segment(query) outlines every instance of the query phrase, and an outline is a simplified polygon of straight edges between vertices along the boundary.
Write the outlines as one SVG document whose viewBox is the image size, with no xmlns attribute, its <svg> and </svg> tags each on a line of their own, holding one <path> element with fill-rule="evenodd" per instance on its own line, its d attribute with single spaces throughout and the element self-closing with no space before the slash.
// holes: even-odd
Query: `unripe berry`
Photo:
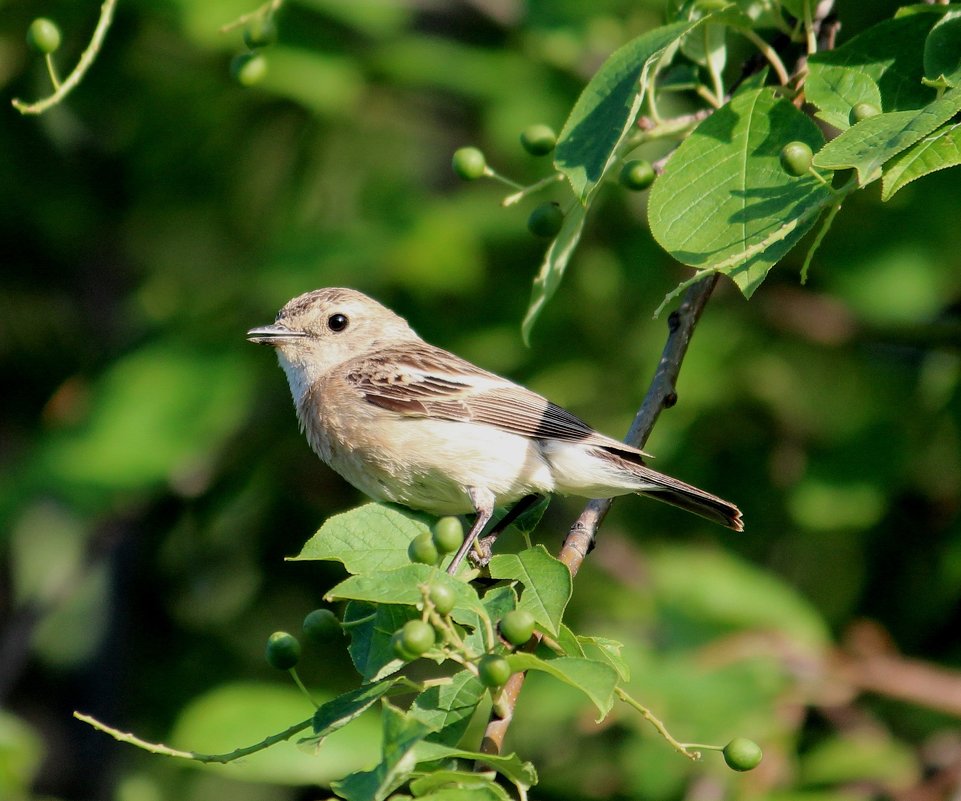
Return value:
<svg viewBox="0 0 961 801">
<path fill-rule="evenodd" d="M 488 688 L 498 688 L 506 684 L 513 672 L 506 658 L 496 654 L 485 654 L 479 661 L 477 666 L 480 681 Z"/>
<path fill-rule="evenodd" d="M 653 182 L 656 176 L 655 172 L 650 162 L 643 160 L 632 160 L 625 163 L 620 173 L 619 179 L 621 184 L 628 189 L 634 191 L 641 191 L 647 189 Z"/>
<path fill-rule="evenodd" d="M 723 753 L 725 761 L 730 768 L 737 771 L 749 771 L 757 767 L 762 758 L 762 751 L 756 743 L 749 739 L 741 737 L 733 738 L 724 748 Z"/>
<path fill-rule="evenodd" d="M 273 667 L 280 670 L 288 670 L 292 668 L 298 663 L 301 652 L 301 647 L 299 641 L 287 632 L 279 631 L 273 633 L 268 639 L 265 651 L 266 661 Z"/>
<path fill-rule="evenodd" d="M 243 33 L 243 39 L 246 46 L 252 50 L 272 44 L 277 40 L 277 29 L 272 15 L 255 17 L 246 26 Z"/>
<path fill-rule="evenodd" d="M 243 86 L 252 86 L 260 82 L 265 76 L 267 72 L 267 61 L 262 54 L 254 52 L 237 54 L 231 61 L 230 71 L 235 80 Z"/>
<path fill-rule="evenodd" d="M 852 124 L 854 124 L 870 117 L 876 116 L 882 112 L 876 105 L 866 102 L 862 102 L 854 105 L 851 110 L 849 119 Z"/>
<path fill-rule="evenodd" d="M 456 597 L 454 591 L 445 585 L 434 585 L 430 587 L 428 596 L 431 602 L 439 614 L 444 615 L 449 614 L 453 609 L 456 603 Z"/>
<path fill-rule="evenodd" d="M 521 134 L 520 139 L 522 145 L 526 151 L 532 155 L 539 156 L 548 154 L 555 148 L 557 140 L 556 134 L 553 129 L 546 125 L 542 124 L 537 124 L 529 127 Z"/>
<path fill-rule="evenodd" d="M 305 637 L 316 644 L 324 644 L 343 632 L 340 622 L 334 614 L 329 609 L 315 609 L 306 615 L 303 621 L 302 627 Z"/>
<path fill-rule="evenodd" d="M 464 535 L 462 521 L 456 516 L 446 516 L 437 520 L 433 528 L 433 541 L 439 553 L 451 553 L 457 551 L 463 543 Z"/>
<path fill-rule="evenodd" d="M 410 543 L 408 549 L 408 556 L 412 562 L 430 565 L 434 565 L 438 562 L 439 554 L 430 532 L 423 532 L 415 537 Z"/>
<path fill-rule="evenodd" d="M 533 634 L 535 622 L 532 614 L 528 610 L 519 609 L 508 612 L 504 615 L 499 624 L 500 633 L 508 642 L 514 645 L 521 645 L 527 642 Z"/>
<path fill-rule="evenodd" d="M 784 146 L 780 155 L 780 161 L 782 166 L 787 173 L 796 177 L 806 174 L 811 167 L 813 156 L 811 148 L 808 144 L 800 141 L 793 141 Z"/>
<path fill-rule="evenodd" d="M 464 180 L 476 180 L 484 175 L 486 168 L 486 160 L 482 151 L 474 147 L 464 147 L 455 151 L 452 158 L 452 168 L 457 175 Z"/>
<path fill-rule="evenodd" d="M 409 621 L 392 636 L 392 646 L 395 653 L 399 658 L 409 661 L 422 655 L 434 645 L 435 639 L 435 631 L 430 625 L 423 621 L 415 619 Z"/>
<path fill-rule="evenodd" d="M 528 230 L 536 236 L 544 238 L 552 238 L 559 233 L 565 216 L 556 202 L 548 202 L 537 206 L 531 213 L 527 222 Z"/>
<path fill-rule="evenodd" d="M 29 46 L 38 52 L 44 54 L 50 54 L 56 51 L 61 43 L 61 33 L 58 26 L 48 18 L 36 18 L 28 28 L 26 39 Z"/>
</svg>

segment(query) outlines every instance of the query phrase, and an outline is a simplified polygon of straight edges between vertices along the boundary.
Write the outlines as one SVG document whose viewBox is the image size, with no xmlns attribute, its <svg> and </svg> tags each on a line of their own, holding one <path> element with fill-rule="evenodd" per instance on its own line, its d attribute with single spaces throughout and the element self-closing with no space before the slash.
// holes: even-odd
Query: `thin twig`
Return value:
<svg viewBox="0 0 961 801">
<path fill-rule="evenodd" d="M 675 386 L 685 354 L 697 323 L 719 278 L 716 273 L 707 276 L 688 289 L 678 309 L 670 315 L 668 323 L 669 331 L 662 354 L 649 388 L 624 441 L 632 446 L 643 448 L 662 410 L 673 406 L 677 399 Z M 558 557 L 575 576 L 592 545 L 597 530 L 613 503 L 610 499 L 596 499 L 588 502 L 581 514 L 571 527 Z M 525 679 L 525 673 L 515 673 L 504 687 L 498 708 L 493 711 L 486 727 L 480 751 L 490 754 L 500 754 L 512 719 L 514 709 Z M 525 645 L 525 650 L 536 648 L 536 636 Z"/>
<path fill-rule="evenodd" d="M 283 731 L 268 737 L 256 744 L 240 748 L 225 754 L 208 754 L 174 749 L 161 743 L 152 743 L 142 739 L 130 732 L 124 732 L 101 722 L 91 716 L 74 711 L 74 717 L 111 736 L 118 741 L 129 743 L 149 752 L 171 757 L 186 759 L 199 762 L 224 764 L 265 749 L 279 742 L 285 741 L 312 725 L 312 717 L 292 726 Z"/>
<path fill-rule="evenodd" d="M 104 39 L 112 21 L 113 15 L 117 0 L 104 0 L 97 25 L 87 47 L 81 55 L 75 68 L 60 85 L 55 85 L 55 91 L 47 97 L 33 103 L 27 103 L 17 98 L 11 101 L 13 106 L 23 114 L 40 114 L 63 100 L 79 83 L 94 61 L 102 46 Z"/>
<path fill-rule="evenodd" d="M 275 14 L 283 4 L 284 0 L 269 0 L 253 11 L 243 15 L 235 20 L 226 24 L 221 27 L 219 32 L 223 34 L 243 25 L 258 17 L 266 17 Z"/>
</svg>

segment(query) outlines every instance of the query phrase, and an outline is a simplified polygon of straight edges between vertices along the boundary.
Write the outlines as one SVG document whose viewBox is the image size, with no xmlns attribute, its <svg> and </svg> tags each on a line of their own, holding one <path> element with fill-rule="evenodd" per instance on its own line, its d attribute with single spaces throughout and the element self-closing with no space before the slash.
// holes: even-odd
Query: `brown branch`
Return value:
<svg viewBox="0 0 961 801">
<path fill-rule="evenodd" d="M 686 292 L 679 307 L 668 318 L 668 336 L 649 388 L 624 441 L 640 449 L 647 440 L 661 412 L 677 402 L 676 383 L 684 357 L 697 323 L 719 278 L 715 272 L 691 286 Z M 588 502 L 580 515 L 571 527 L 558 557 L 575 576 L 592 546 L 597 530 L 612 505 L 612 499 L 596 499 Z M 525 674 L 518 673 L 511 676 L 491 714 L 480 749 L 485 754 L 499 754 L 512 719 L 514 708 L 524 682 Z M 524 650 L 534 650 L 538 638 L 533 638 L 525 645 Z"/>
</svg>

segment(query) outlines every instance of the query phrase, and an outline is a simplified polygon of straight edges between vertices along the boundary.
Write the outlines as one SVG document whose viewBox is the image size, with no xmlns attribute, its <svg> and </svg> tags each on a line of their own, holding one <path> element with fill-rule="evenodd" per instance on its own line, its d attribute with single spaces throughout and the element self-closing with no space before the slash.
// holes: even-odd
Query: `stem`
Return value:
<svg viewBox="0 0 961 801">
<path fill-rule="evenodd" d="M 45 56 L 45 64 L 52 84 L 55 90 L 59 89 L 60 85 L 60 80 L 56 68 L 52 53 L 47 53 Z"/>
<path fill-rule="evenodd" d="M 279 733 L 268 737 L 255 745 L 239 748 L 231 752 L 222 754 L 208 754 L 174 749 L 161 743 L 154 743 L 144 740 L 129 732 L 124 732 L 103 723 L 88 715 L 75 711 L 74 717 L 111 736 L 118 741 L 127 743 L 152 753 L 178 758 L 187 759 L 203 763 L 215 763 L 224 764 L 263 750 L 275 744 L 289 739 L 310 726 L 312 722 L 311 718 L 294 725 Z"/>
<path fill-rule="evenodd" d="M 55 90 L 53 94 L 39 101 L 28 103 L 16 98 L 11 101 L 13 106 L 23 114 L 40 114 L 62 101 L 79 83 L 94 61 L 101 48 L 106 34 L 111 24 L 117 0 L 104 0 L 102 5 L 99 19 L 88 46 L 81 55 L 75 68 L 65 80 L 59 85 L 55 84 Z"/>
<path fill-rule="evenodd" d="M 245 24 L 255 18 L 262 16 L 267 16 L 276 13 L 283 4 L 284 0 L 270 0 L 253 11 L 243 15 L 235 20 L 220 27 L 220 33 L 226 33 Z"/>
<path fill-rule="evenodd" d="M 803 5 L 804 25 L 806 40 L 806 45 L 808 56 L 812 55 L 817 52 L 817 44 L 816 33 L 811 10 L 810 0 L 804 0 Z"/>
<path fill-rule="evenodd" d="M 706 86 L 698 85 L 695 90 L 696 94 L 706 101 L 713 109 L 718 109 L 722 104 L 722 98 L 716 97 Z"/>
<path fill-rule="evenodd" d="M 784 64 L 773 47 L 755 32 L 750 29 L 737 30 L 750 40 L 765 57 L 771 65 L 778 77 L 780 84 L 784 85 L 788 84 L 790 78 Z"/>
<path fill-rule="evenodd" d="M 527 196 L 534 193 L 551 184 L 563 180 L 563 174 L 559 173 L 555 173 L 535 183 L 523 188 L 519 191 L 505 197 L 501 202 L 501 206 L 506 208 L 517 203 Z"/>
<path fill-rule="evenodd" d="M 676 751 L 693 761 L 698 761 L 702 755 L 697 751 L 692 751 L 673 737 L 660 720 L 647 708 L 619 687 L 615 687 L 615 693 L 619 699 L 626 703 L 640 713 Z"/>
<path fill-rule="evenodd" d="M 525 190 L 524 186 L 498 173 L 488 166 L 485 165 L 483 176 L 499 181 L 517 190 Z"/>
<path fill-rule="evenodd" d="M 291 668 L 289 672 L 294 681 L 297 686 L 315 708 L 319 708 L 319 705 L 312 697 L 300 678 L 296 668 Z"/>
</svg>

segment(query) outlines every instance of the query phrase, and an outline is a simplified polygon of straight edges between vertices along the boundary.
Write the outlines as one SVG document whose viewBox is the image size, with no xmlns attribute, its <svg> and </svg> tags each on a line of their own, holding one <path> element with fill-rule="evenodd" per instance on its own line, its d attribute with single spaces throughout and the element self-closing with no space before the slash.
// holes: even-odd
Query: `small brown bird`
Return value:
<svg viewBox="0 0 961 801">
<path fill-rule="evenodd" d="M 574 415 L 533 392 L 423 341 L 401 317 L 362 293 L 350 289 L 329 288 L 312 291 L 288 301 L 272 324 L 247 331 L 249 341 L 274 347 L 288 380 L 299 420 L 313 450 L 340 475 L 375 500 L 393 502 L 438 515 L 476 513 L 475 523 L 448 569 L 452 574 L 490 519 L 496 506 L 516 504 L 515 510 L 551 493 L 602 499 L 636 492 L 675 505 L 735 530 L 743 530 L 740 509 L 723 499 L 646 467 L 642 451 L 599 433 Z"/>
</svg>

